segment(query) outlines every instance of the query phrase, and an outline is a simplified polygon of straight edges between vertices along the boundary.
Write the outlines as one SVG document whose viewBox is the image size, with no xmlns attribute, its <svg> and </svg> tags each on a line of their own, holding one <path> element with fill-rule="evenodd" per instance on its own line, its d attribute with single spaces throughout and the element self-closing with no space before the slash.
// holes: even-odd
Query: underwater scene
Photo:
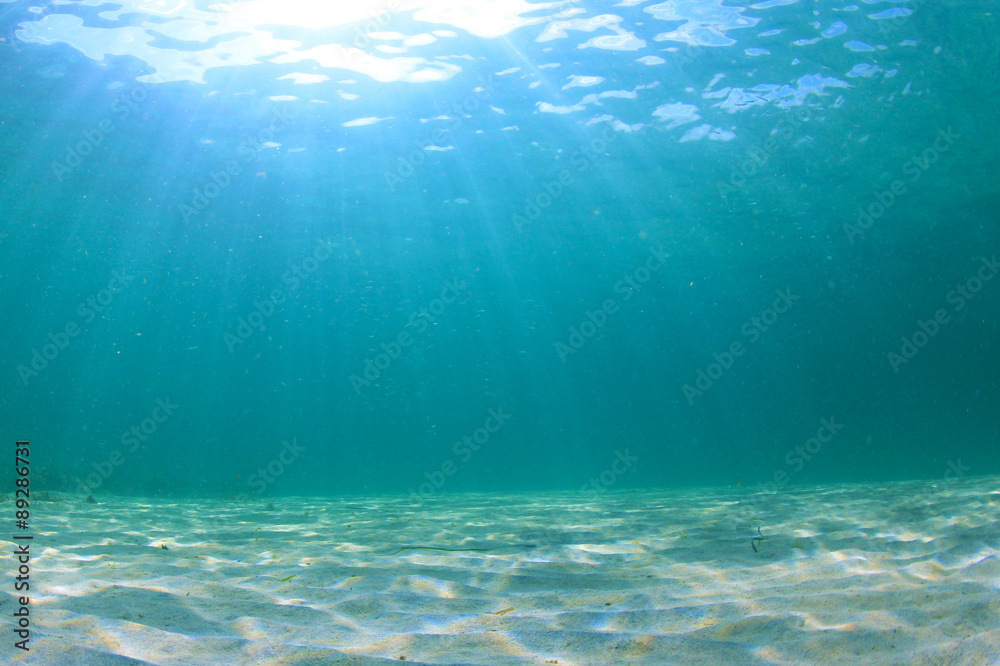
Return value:
<svg viewBox="0 0 1000 666">
<path fill-rule="evenodd" d="M 558 664 L 1000 664 L 1000 3 L 993 0 L 615 0 L 0 0 L 0 309 L 7 321 L 0 353 L 0 420 L 6 453 L 0 464 L 0 664 Z"/>
</svg>

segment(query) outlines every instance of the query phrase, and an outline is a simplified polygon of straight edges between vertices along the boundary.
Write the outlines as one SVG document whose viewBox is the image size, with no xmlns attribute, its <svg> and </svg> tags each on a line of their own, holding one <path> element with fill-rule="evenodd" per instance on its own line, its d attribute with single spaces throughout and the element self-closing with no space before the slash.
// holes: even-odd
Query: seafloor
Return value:
<svg viewBox="0 0 1000 666">
<path fill-rule="evenodd" d="M 1000 663 L 1000 477 L 971 477 L 954 481 L 813 487 L 767 495 L 717 491 L 445 495 L 421 502 L 405 498 L 276 498 L 250 503 L 99 496 L 96 504 L 65 494 L 34 506 L 31 572 L 31 649 L 27 654 L 13 647 L 15 546 L 7 535 L 0 546 L 0 559 L 9 579 L 0 601 L 4 661 L 41 664 L 369 664 L 399 661 L 434 664 L 971 664 Z"/>
</svg>

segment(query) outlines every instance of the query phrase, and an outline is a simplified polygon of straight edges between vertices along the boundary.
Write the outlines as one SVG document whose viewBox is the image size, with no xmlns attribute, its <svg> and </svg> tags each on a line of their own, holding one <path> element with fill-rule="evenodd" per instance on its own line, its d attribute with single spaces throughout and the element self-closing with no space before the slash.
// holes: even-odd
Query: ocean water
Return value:
<svg viewBox="0 0 1000 666">
<path fill-rule="evenodd" d="M 748 489 L 816 483 L 954 478 L 1000 472 L 998 360 L 998 38 L 994 3 L 640 3 L 353 3 L 350 8 L 310 2 L 0 4 L 5 25 L 0 83 L 3 154 L 0 310 L 7 314 L 3 416 L 7 436 L 39 443 L 31 471 L 40 488 L 81 493 L 184 496 L 391 494 L 721 486 Z"/>
<path fill-rule="evenodd" d="M 0 46 L 3 161 L 0 311 L 7 313 L 3 415 L 7 436 L 40 443 L 31 471 L 40 487 L 97 495 L 236 496 L 375 494 L 721 486 L 748 489 L 816 483 L 951 477 L 998 473 L 998 230 L 997 29 L 994 3 L 762 3 L 751 7 L 713 3 L 433 3 L 170 3 L 0 3 L 6 35 Z"/>
<path fill-rule="evenodd" d="M 3 506 L 11 511 L 15 479 L 28 475 L 39 522 L 35 626 L 53 664 L 128 657 L 146 663 L 217 663 L 228 658 L 161 643 L 97 648 L 94 636 L 151 630 L 201 637 L 215 606 L 190 611 L 195 599 L 245 599 L 205 591 L 232 581 L 272 601 L 217 620 L 250 643 L 263 635 L 232 617 L 285 618 L 282 590 L 318 604 L 332 584 L 309 564 L 377 596 L 334 600 L 358 635 L 395 636 L 349 648 L 365 658 L 433 663 L 530 663 L 527 653 L 572 663 L 688 663 L 704 646 L 678 654 L 669 632 L 706 631 L 721 608 L 762 608 L 734 591 L 766 580 L 755 567 L 836 566 L 888 586 L 908 575 L 916 595 L 945 569 L 983 578 L 962 604 L 939 612 L 959 619 L 947 639 L 919 632 L 937 620 L 905 616 L 911 642 L 932 650 L 899 663 L 987 663 L 989 650 L 960 654 L 949 641 L 982 630 L 998 646 L 996 475 L 1000 474 L 1000 31 L 997 2 L 767 0 L 756 4 L 694 0 L 600 2 L 205 0 L 43 2 L 0 0 L 0 312 L 5 315 L 0 423 L 7 442 L 30 441 L 30 472 L 3 463 Z M 750 663 L 792 663 L 870 654 L 858 643 L 799 643 L 801 624 L 774 608 L 779 622 L 712 634 L 714 659 Z M 598 569 L 624 585 L 618 597 L 586 597 L 607 619 L 553 613 L 546 629 L 593 631 L 583 644 L 527 640 L 543 628 L 521 611 L 585 589 Z M 474 613 L 510 630 L 504 659 L 480 643 L 438 648 L 444 613 Z M 695 591 L 721 585 L 715 604 L 662 610 L 681 588 L 648 598 L 620 581 L 659 577 L 685 561 Z M 533 570 L 553 566 L 532 582 L 492 582 L 467 571 Z M 658 648 L 645 655 L 599 641 L 646 631 Z M 81 593 L 66 572 L 71 551 L 90 564 L 80 579 L 110 586 Z M 102 618 L 100 627 L 73 639 L 60 614 Z M 134 564 L 170 552 L 180 583 L 163 584 L 159 565 Z M 815 627 L 865 627 L 815 609 Z M 717 556 L 748 573 L 726 588 Z M 287 633 L 287 650 L 312 649 L 323 640 Z M 389 608 L 382 592 L 432 599 L 412 613 L 408 596 Z M 280 663 L 247 647 L 233 663 Z M 907 570 L 894 576 L 872 563 L 896 557 Z M 380 566 L 386 583 L 357 582 Z M 914 603 L 886 596 L 887 613 Z M 282 560 L 281 533 L 299 563 Z"/>
</svg>

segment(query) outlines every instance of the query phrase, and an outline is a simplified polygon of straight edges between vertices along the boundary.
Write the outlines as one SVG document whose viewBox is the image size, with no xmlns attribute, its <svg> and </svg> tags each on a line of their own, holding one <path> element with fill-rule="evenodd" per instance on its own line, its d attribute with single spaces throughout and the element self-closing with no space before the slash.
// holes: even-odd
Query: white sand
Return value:
<svg viewBox="0 0 1000 666">
<path fill-rule="evenodd" d="M 0 597 L 0 662 L 51 664 L 370 664 L 397 661 L 438 664 L 1000 664 L 1000 478 L 966 478 L 952 485 L 930 482 L 802 489 L 766 496 L 751 508 L 747 494 L 640 492 L 446 496 L 417 504 L 406 498 L 276 499 L 244 505 L 219 500 L 172 502 L 102 496 L 95 506 L 74 495 L 34 507 L 32 651 L 26 656 L 13 648 L 11 580 Z M 3 571 L 13 572 L 13 542 L 0 543 Z M 447 548 L 493 548 L 487 551 L 397 550 L 414 545 Z M 750 547 L 758 526 L 767 540 Z"/>
</svg>

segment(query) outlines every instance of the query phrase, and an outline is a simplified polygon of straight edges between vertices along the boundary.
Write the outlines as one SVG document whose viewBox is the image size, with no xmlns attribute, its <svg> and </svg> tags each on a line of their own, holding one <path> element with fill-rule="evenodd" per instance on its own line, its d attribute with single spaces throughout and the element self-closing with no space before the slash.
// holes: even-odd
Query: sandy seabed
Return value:
<svg viewBox="0 0 1000 666">
<path fill-rule="evenodd" d="M 31 652 L 15 649 L 14 542 L 5 534 L 0 553 L 6 580 L 0 600 L 0 663 L 65 664 L 382 664 L 401 661 L 431 664 L 972 664 L 1000 664 L 1000 477 L 974 477 L 958 481 L 815 487 L 764 495 L 719 491 L 444 495 L 420 502 L 405 498 L 279 498 L 249 503 L 98 496 L 97 505 L 66 494 L 32 507 Z M 0 507 L 14 512 L 10 497 Z"/>
</svg>

